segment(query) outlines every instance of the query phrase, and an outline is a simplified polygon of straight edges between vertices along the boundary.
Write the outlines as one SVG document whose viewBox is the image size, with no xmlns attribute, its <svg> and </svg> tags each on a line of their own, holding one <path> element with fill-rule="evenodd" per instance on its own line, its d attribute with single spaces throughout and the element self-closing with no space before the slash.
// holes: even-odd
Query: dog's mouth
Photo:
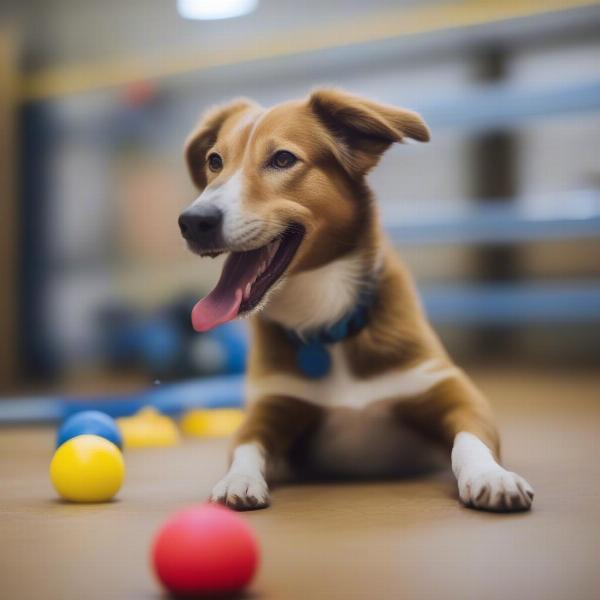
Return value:
<svg viewBox="0 0 600 600">
<path fill-rule="evenodd" d="M 251 311 L 258 306 L 271 287 L 282 277 L 293 258 L 304 236 L 305 230 L 301 225 L 292 224 L 265 246 L 242 252 L 231 252 L 226 260 L 219 281 L 213 290 L 196 304 L 192 311 L 192 325 L 196 331 L 204 332 Z"/>
</svg>

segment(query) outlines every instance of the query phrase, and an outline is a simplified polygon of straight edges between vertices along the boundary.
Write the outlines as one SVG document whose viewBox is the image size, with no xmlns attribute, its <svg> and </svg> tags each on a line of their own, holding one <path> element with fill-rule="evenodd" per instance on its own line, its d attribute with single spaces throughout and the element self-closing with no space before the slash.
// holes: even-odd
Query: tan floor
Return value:
<svg viewBox="0 0 600 600">
<path fill-rule="evenodd" d="M 474 512 L 457 505 L 452 478 L 447 474 L 414 481 L 294 486 L 276 489 L 272 509 L 242 515 L 258 532 L 264 554 L 261 569 L 247 597 L 254 599 L 431 599 L 592 599 L 600 596 L 600 375 L 516 372 L 479 372 L 475 378 L 494 399 L 503 433 L 506 464 L 526 476 L 537 490 L 535 507 L 532 513 L 509 516 Z M 177 448 L 130 451 L 126 456 L 128 479 L 116 502 L 92 506 L 64 504 L 56 501 L 46 475 L 54 433 L 47 429 L 0 430 L 0 599 L 134 599 L 163 597 L 148 567 L 148 548 L 154 531 L 170 512 L 203 498 L 225 467 L 225 441 L 189 442 Z"/>
</svg>

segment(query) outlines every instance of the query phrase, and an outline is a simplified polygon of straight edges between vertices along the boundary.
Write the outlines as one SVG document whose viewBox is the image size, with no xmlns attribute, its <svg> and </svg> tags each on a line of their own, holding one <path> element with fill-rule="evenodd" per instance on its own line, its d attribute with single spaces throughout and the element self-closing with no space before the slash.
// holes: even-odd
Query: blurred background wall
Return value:
<svg viewBox="0 0 600 600">
<path fill-rule="evenodd" d="M 176 222 L 179 211 L 195 197 L 181 158 L 184 139 L 204 108 L 244 94 L 266 105 L 305 95 L 318 84 L 337 85 L 356 93 L 420 111 L 432 127 L 431 143 L 392 148 L 370 179 L 381 202 L 384 223 L 416 276 L 427 310 L 455 354 L 466 360 L 527 361 L 544 365 L 598 363 L 600 343 L 600 6 L 594 1 L 374 1 L 260 0 L 250 14 L 223 20 L 183 19 L 176 0 L 31 0 L 24 2 L 5 0 L 0 8 L 1 126 L 0 164 L 1 374 L 3 388 L 28 387 L 32 381 L 68 379 L 78 372 L 135 372 L 144 378 L 177 377 L 214 372 L 224 367 L 214 340 L 191 335 L 187 314 L 192 304 L 216 279 L 220 263 L 196 259 L 185 250 Z"/>
</svg>

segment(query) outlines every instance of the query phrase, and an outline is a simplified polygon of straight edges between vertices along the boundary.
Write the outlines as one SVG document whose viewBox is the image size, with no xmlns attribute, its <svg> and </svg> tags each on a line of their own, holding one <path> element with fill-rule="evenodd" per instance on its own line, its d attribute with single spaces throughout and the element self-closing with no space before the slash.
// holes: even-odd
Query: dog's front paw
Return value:
<svg viewBox="0 0 600 600">
<path fill-rule="evenodd" d="M 534 496 L 533 490 L 527 481 L 517 474 L 506 470 L 498 466 L 487 470 L 469 469 L 464 469 L 459 478 L 458 483 L 460 498 L 465 505 L 477 509 L 501 512 L 524 511 L 530 509 Z"/>
<path fill-rule="evenodd" d="M 210 500 L 213 502 L 220 503 L 236 510 L 248 510 L 264 508 L 270 505 L 270 497 L 268 487 L 266 481 L 262 478 L 241 474 L 229 473 L 213 488 Z"/>
</svg>

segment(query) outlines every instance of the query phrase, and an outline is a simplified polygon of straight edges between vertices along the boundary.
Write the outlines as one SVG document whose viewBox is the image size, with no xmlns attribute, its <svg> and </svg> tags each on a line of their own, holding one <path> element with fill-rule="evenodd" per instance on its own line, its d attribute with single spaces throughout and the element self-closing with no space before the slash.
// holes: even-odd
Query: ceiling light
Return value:
<svg viewBox="0 0 600 600">
<path fill-rule="evenodd" d="M 232 18 L 245 15 L 255 10 L 258 4 L 258 0 L 177 0 L 177 8 L 180 16 L 187 19 L 202 20 L 211 20 Z"/>
</svg>

